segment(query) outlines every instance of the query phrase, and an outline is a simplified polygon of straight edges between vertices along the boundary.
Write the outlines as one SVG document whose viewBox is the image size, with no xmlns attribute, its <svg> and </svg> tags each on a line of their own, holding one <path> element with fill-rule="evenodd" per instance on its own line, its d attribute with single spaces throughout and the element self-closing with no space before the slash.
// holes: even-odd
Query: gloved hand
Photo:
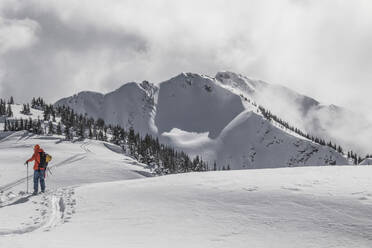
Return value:
<svg viewBox="0 0 372 248">
<path fill-rule="evenodd" d="M 28 161 L 27 161 L 23 164 L 28 165 Z"/>
</svg>

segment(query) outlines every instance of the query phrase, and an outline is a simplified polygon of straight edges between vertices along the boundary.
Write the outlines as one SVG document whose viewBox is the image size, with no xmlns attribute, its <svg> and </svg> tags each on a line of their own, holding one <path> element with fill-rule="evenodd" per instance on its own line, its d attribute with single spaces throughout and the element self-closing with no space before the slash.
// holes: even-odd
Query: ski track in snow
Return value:
<svg viewBox="0 0 372 248">
<path fill-rule="evenodd" d="M 15 202 L 7 205 L 7 207 L 14 206 L 18 204 L 23 204 L 27 202 L 35 205 L 35 210 L 37 213 L 31 217 L 31 221 L 27 222 L 20 223 L 19 227 L 12 229 L 0 229 L 0 236 L 18 234 L 23 234 L 31 232 L 38 230 L 45 231 L 49 231 L 53 228 L 70 220 L 72 215 L 75 211 L 76 200 L 73 198 L 74 194 L 74 188 L 64 188 L 56 191 L 35 196 L 29 195 L 19 199 Z"/>
<path fill-rule="evenodd" d="M 76 200 L 71 197 L 74 195 L 74 191 L 71 187 L 71 189 L 63 189 L 59 191 L 51 196 L 51 207 L 49 220 L 41 227 L 45 231 L 49 231 L 53 228 L 57 226 L 58 224 L 62 224 L 69 221 L 70 220 L 72 215 L 75 211 Z"/>
</svg>

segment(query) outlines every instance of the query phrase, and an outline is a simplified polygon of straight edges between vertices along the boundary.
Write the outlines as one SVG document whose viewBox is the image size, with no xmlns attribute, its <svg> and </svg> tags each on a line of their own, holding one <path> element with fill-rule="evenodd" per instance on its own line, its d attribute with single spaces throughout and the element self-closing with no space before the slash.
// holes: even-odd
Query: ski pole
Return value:
<svg viewBox="0 0 372 248">
<path fill-rule="evenodd" d="M 27 193 L 29 193 L 29 168 L 28 170 L 29 167 L 27 162 Z"/>
<path fill-rule="evenodd" d="M 53 174 L 50 168 L 48 166 L 47 171 L 47 173 L 48 171 L 50 175 L 54 175 Z"/>
</svg>

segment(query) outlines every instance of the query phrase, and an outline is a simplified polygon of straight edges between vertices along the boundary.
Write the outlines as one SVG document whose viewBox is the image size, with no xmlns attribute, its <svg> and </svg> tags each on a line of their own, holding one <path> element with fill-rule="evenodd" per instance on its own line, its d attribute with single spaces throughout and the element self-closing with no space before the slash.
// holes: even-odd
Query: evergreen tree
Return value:
<svg viewBox="0 0 372 248">
<path fill-rule="evenodd" d="M 19 129 L 21 130 L 25 130 L 24 121 L 21 117 L 20 121 L 20 125 Z"/>
<path fill-rule="evenodd" d="M 93 137 L 93 133 L 91 127 L 89 127 L 89 136 L 88 134 L 89 139 L 93 139 L 94 135 Z"/>
<path fill-rule="evenodd" d="M 50 119 L 49 109 L 50 108 L 46 107 L 43 114 L 44 120 L 45 121 L 49 121 Z"/>
<path fill-rule="evenodd" d="M 85 127 L 83 123 L 80 123 L 79 126 L 78 133 L 77 133 L 79 138 L 82 139 L 86 138 L 85 137 Z"/>
<path fill-rule="evenodd" d="M 52 122 L 50 121 L 49 120 L 48 127 L 48 134 L 53 135 L 54 133 L 54 127 Z"/>
<path fill-rule="evenodd" d="M 70 130 L 70 127 L 68 126 L 66 126 L 64 130 L 65 138 L 67 140 L 71 140 L 72 138 Z"/>
<path fill-rule="evenodd" d="M 23 104 L 23 109 L 21 111 L 22 114 L 26 115 L 30 115 L 31 114 L 29 104 Z"/>
<path fill-rule="evenodd" d="M 2 99 L 0 99 L 0 114 L 1 116 L 5 116 L 7 115 L 6 110 L 6 104 L 4 100 Z"/>
<path fill-rule="evenodd" d="M 99 130 L 98 135 L 98 140 L 103 141 L 104 139 L 104 135 L 102 130 Z"/>
<path fill-rule="evenodd" d="M 105 125 L 105 123 L 103 119 L 100 118 L 98 119 L 96 124 L 99 129 L 103 129 Z"/>
<path fill-rule="evenodd" d="M 36 106 L 36 100 L 34 97 L 31 102 L 31 108 L 35 108 Z"/>
<path fill-rule="evenodd" d="M 13 116 L 13 112 L 11 106 L 11 104 L 8 104 L 8 106 L 6 112 L 7 117 L 12 117 Z"/>
<path fill-rule="evenodd" d="M 43 129 L 42 126 L 41 121 L 39 118 L 38 121 L 36 123 L 36 134 L 40 134 L 39 135 L 43 133 Z"/>
<path fill-rule="evenodd" d="M 57 126 L 57 130 L 56 131 L 57 135 L 62 135 L 62 129 L 60 121 Z"/>
</svg>

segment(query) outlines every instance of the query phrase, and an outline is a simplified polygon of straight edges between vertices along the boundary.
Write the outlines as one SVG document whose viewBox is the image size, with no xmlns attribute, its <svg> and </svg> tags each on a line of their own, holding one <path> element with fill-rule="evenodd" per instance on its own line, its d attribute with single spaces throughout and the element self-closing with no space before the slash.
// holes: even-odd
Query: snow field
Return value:
<svg viewBox="0 0 372 248">
<path fill-rule="evenodd" d="M 371 167 L 335 167 L 310 167 L 198 173 L 193 173 L 135 180 L 88 184 L 75 189 L 76 211 L 68 221 L 43 234 L 44 240 L 52 247 L 206 247 L 292 247 L 370 247 L 372 240 L 371 232 L 372 206 Z M 6 245 L 11 241 L 20 247 L 26 247 L 26 243 L 36 242 L 39 232 L 44 229 L 38 229 L 33 232 L 12 238 L 4 236 L 0 243 Z"/>
<path fill-rule="evenodd" d="M 17 132 L 3 139 L 0 144 L 1 183 L 0 188 L 0 247 L 40 247 L 40 237 L 50 248 L 75 247 L 204 247 L 274 247 L 350 247 L 370 247 L 372 240 L 372 166 L 338 166 L 226 171 L 181 174 L 149 178 L 144 177 L 148 171 L 143 165 L 119 153 L 118 147 L 99 141 L 63 142 L 57 137 L 31 136 L 23 132 Z M 25 195 L 25 168 L 22 164 L 36 142 L 53 155 L 52 174 L 47 177 L 47 193 L 32 197 Z"/>
</svg>

